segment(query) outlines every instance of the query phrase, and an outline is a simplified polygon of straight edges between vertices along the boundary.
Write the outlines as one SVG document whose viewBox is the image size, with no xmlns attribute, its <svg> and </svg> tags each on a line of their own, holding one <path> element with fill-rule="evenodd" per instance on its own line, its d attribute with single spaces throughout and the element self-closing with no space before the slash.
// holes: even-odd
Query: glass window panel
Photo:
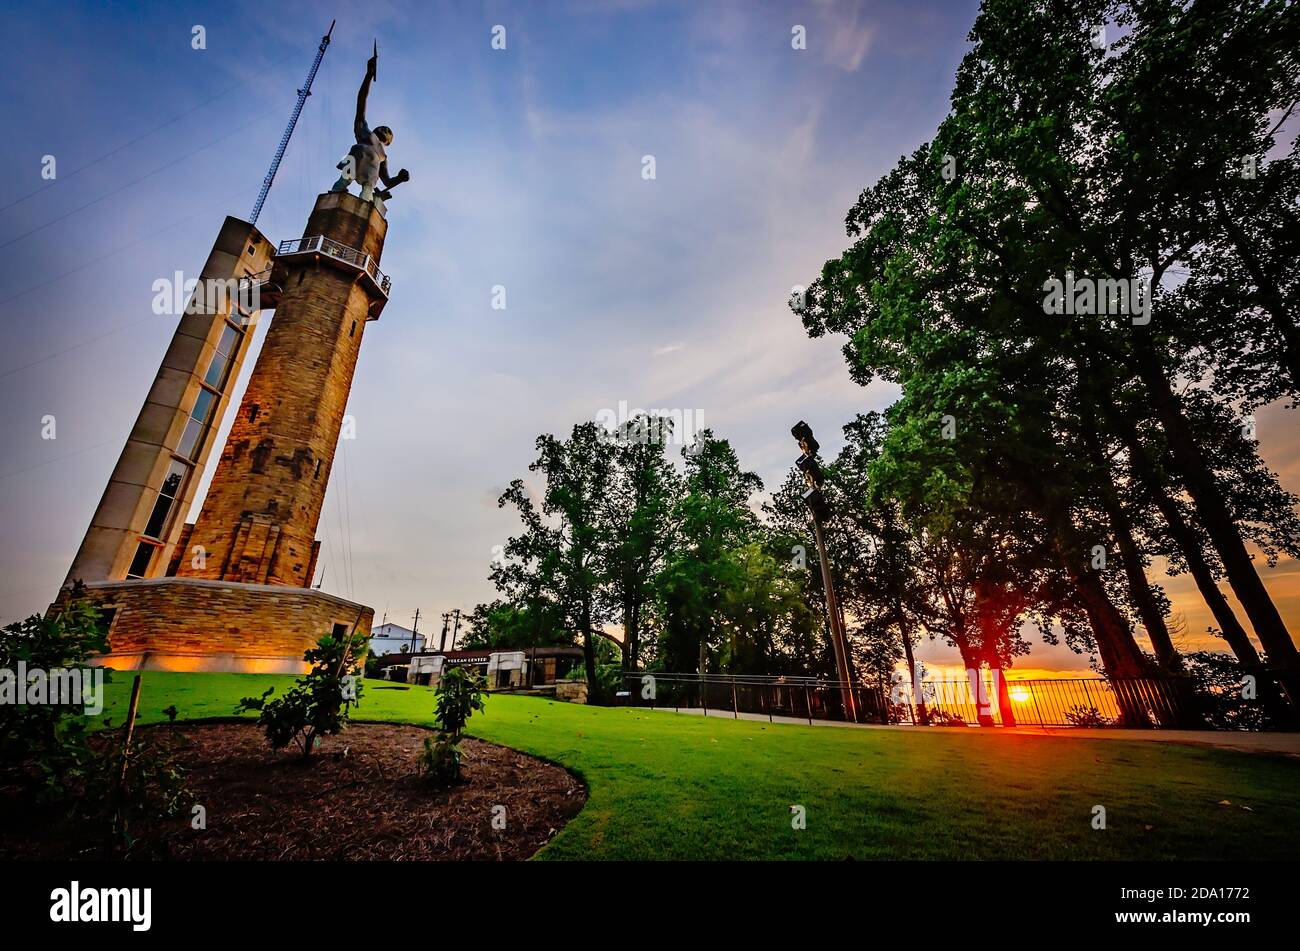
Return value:
<svg viewBox="0 0 1300 951">
<path fill-rule="evenodd" d="M 239 335 L 237 330 L 228 324 L 224 328 L 217 346 L 217 351 L 225 356 L 229 356 L 232 352 L 235 342 Z"/>
<path fill-rule="evenodd" d="M 180 485 L 189 468 L 177 460 L 172 460 L 169 470 L 160 489 L 161 494 L 173 499 L 177 496 Z"/>
<path fill-rule="evenodd" d="M 213 357 L 207 372 L 204 378 L 204 383 L 215 388 L 220 388 L 228 361 L 227 357 L 219 353 L 215 353 Z"/>
<path fill-rule="evenodd" d="M 173 499 L 167 496 L 159 495 L 144 531 L 144 535 L 154 538 L 161 539 L 168 515 L 173 504 Z"/>
<path fill-rule="evenodd" d="M 200 421 L 206 421 L 212 403 L 214 399 L 214 395 L 211 391 L 201 388 L 196 399 L 191 414 L 192 419 Z"/>
<path fill-rule="evenodd" d="M 203 429 L 203 424 L 197 420 L 191 419 L 187 424 L 178 447 L 178 454 L 192 459 L 199 436 Z"/>
<path fill-rule="evenodd" d="M 127 578 L 142 578 L 146 575 L 156 547 L 142 541 L 138 546 L 127 574 Z"/>
</svg>

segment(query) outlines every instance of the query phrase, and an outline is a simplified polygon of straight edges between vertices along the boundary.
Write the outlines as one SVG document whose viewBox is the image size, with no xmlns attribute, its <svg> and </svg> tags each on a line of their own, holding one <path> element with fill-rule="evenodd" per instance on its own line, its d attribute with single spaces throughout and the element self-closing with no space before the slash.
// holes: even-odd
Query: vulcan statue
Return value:
<svg viewBox="0 0 1300 951">
<path fill-rule="evenodd" d="M 371 82 L 377 79 L 377 42 L 372 56 L 368 61 L 366 75 L 359 89 L 354 127 L 356 143 L 338 166 L 342 174 L 330 190 L 336 192 L 347 191 L 349 184 L 354 180 L 361 184 L 361 199 L 375 203 L 382 211 L 384 201 L 391 197 L 391 188 L 410 179 L 409 171 L 404 168 L 394 176 L 389 175 L 385 148 L 393 142 L 393 131 L 387 126 L 379 126 L 372 131 L 365 120 L 366 104 Z M 383 182 L 384 189 L 376 192 L 376 183 Z"/>
</svg>

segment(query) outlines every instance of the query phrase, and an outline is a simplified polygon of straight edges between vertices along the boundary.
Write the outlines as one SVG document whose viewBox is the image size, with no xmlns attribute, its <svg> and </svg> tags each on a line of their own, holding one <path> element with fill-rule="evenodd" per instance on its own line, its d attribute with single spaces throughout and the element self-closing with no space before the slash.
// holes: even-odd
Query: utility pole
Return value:
<svg viewBox="0 0 1300 951">
<path fill-rule="evenodd" d="M 454 652 L 461 614 L 461 610 L 457 608 L 453 610 L 454 625 L 452 635 L 452 643 L 451 650 Z"/>
<path fill-rule="evenodd" d="M 801 420 L 791 428 L 791 433 L 798 443 L 802 453 L 795 463 L 809 486 L 803 497 L 811 515 L 819 556 L 833 651 L 837 668 L 837 676 L 842 685 L 842 695 L 846 717 L 857 721 L 857 705 L 853 690 L 855 680 L 840 607 L 834 590 L 830 564 L 824 538 L 823 522 L 830 517 L 830 511 L 821 489 L 823 475 L 817 456 L 819 445 L 807 423 Z"/>
<path fill-rule="evenodd" d="M 420 616 L 420 608 L 417 607 L 414 616 L 411 644 L 411 653 L 415 653 L 417 650 L 418 638 L 418 624 Z"/>
<path fill-rule="evenodd" d="M 446 646 L 446 640 L 448 627 L 451 616 L 451 612 L 444 612 L 441 617 L 443 623 L 440 637 L 439 652 L 445 652 Z"/>
</svg>

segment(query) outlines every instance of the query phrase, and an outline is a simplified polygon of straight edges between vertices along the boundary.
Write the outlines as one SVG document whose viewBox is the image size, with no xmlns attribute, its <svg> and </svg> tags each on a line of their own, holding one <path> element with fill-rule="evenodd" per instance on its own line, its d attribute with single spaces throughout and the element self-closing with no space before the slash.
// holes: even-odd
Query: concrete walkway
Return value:
<svg viewBox="0 0 1300 951">
<path fill-rule="evenodd" d="M 970 733 L 978 730 L 983 735 L 1032 735 L 1067 739 L 1078 738 L 1156 742 L 1169 742 L 1229 749 L 1243 752 L 1282 755 L 1300 758 L 1300 732 L 1233 732 L 1225 731 L 1101 729 L 1086 728 L 1026 726 L 1011 728 L 943 727 L 920 727 L 909 725 L 860 724 L 837 721 L 812 719 L 811 726 L 854 729 L 910 731 L 920 730 L 953 733 Z M 768 722 L 770 717 L 762 714 L 741 712 L 737 715 L 727 710 L 709 710 L 707 716 L 718 718 Z M 655 712 L 701 716 L 705 712 L 697 709 L 654 708 Z M 775 723 L 810 726 L 808 719 L 777 716 L 770 718 Z"/>
</svg>

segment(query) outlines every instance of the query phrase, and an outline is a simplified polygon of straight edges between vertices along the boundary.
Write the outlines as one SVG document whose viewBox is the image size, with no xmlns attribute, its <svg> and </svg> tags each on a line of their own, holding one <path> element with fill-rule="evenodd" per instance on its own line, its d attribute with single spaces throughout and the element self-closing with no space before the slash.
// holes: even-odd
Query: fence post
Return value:
<svg viewBox="0 0 1300 951">
<path fill-rule="evenodd" d="M 731 678 L 732 693 L 733 695 L 733 719 L 738 719 L 738 710 L 737 689 L 735 676 Z"/>
<path fill-rule="evenodd" d="M 1038 702 L 1037 692 L 1031 681 L 1029 688 L 1030 694 L 1033 699 L 1035 709 L 1038 711 L 1040 722 L 1040 727 L 1045 729 L 1048 727 Z"/>
<path fill-rule="evenodd" d="M 804 686 L 807 718 L 809 725 L 812 725 L 812 719 L 809 686 L 806 682 Z"/>
</svg>

